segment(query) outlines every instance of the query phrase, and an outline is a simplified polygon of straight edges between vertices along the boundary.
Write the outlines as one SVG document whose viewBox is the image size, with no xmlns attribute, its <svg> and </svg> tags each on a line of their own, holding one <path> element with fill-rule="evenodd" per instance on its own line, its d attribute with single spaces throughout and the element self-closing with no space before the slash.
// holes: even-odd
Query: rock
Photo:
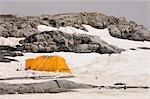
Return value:
<svg viewBox="0 0 150 99">
<path fill-rule="evenodd" d="M 110 35 L 114 37 L 114 36 L 118 38 L 122 38 L 122 36 L 120 35 L 122 35 L 119 29 L 116 25 L 111 25 L 109 26 L 108 27 L 108 28 Z"/>
<path fill-rule="evenodd" d="M 137 50 L 134 48 L 130 48 L 130 50 Z"/>
<path fill-rule="evenodd" d="M 132 34 L 132 39 L 133 37 L 138 38 L 135 40 L 146 41 L 144 40 L 150 41 L 150 33 L 147 29 L 146 31 L 146 27 L 145 29 L 142 25 L 138 25 L 140 26 L 135 27 L 133 31 L 134 31 L 133 36 Z"/>
<path fill-rule="evenodd" d="M 23 54 L 17 50 L 18 49 L 13 47 L 2 45 L 0 45 L 0 62 L 7 62 L 16 61 L 18 60 L 7 58 L 5 58 L 5 56 L 14 57 L 19 56 L 23 56 Z"/>
<path fill-rule="evenodd" d="M 0 36 L 2 37 L 6 35 L 4 34 L 8 35 L 8 33 L 6 29 L 4 27 L 0 26 Z"/>
<path fill-rule="evenodd" d="M 22 40 L 23 47 L 22 45 L 22 50 L 25 50 L 27 52 L 51 52 L 60 51 L 75 52 L 79 53 L 92 52 L 96 52 L 104 54 L 107 53 L 119 53 L 124 50 L 114 46 L 108 44 L 101 40 L 100 39 L 99 37 L 95 36 L 84 35 L 76 34 L 69 34 L 58 31 L 46 31 L 39 34 L 35 34 L 28 37 L 23 41 Z"/>
<path fill-rule="evenodd" d="M 36 28 L 39 23 L 40 25 L 40 21 L 38 19 L 40 18 L 36 17 L 29 17 L 31 16 L 24 17 L 20 17 L 13 15 L 12 16 L 8 15 L 9 16 L 5 15 L 0 15 L 0 20 L 2 21 L 0 25 L 0 27 L 1 27 L 5 28 L 3 29 L 0 28 L 0 31 L 4 31 L 0 34 L 1 35 L 4 37 L 24 37 L 34 34 L 35 32 L 38 33 L 37 29 Z M 5 31 L 3 30 L 5 29 Z"/>
<path fill-rule="evenodd" d="M 0 54 L 0 60 L 3 60 L 4 59 L 4 55 L 2 54 Z"/>
<path fill-rule="evenodd" d="M 138 49 L 150 50 L 150 47 L 138 47 Z"/>
<path fill-rule="evenodd" d="M 114 37 L 125 39 L 142 41 L 147 40 L 145 41 L 150 41 L 150 31 L 149 31 L 141 25 L 136 24 L 134 21 L 127 21 L 126 18 L 122 17 L 116 18 L 118 17 L 109 16 L 99 13 L 92 13 L 83 12 L 79 13 L 68 13 L 53 15 L 34 16 L 30 16 L 20 17 L 13 15 L 0 15 L 0 21 L 1 19 L 0 28 L 0 36 L 9 37 L 11 36 L 16 37 L 27 37 L 31 35 L 36 34 L 38 33 L 37 28 L 38 25 L 44 25 L 51 26 L 59 28 L 59 27 L 72 26 L 76 28 L 81 29 L 87 31 L 82 24 L 85 24 L 90 25 L 95 28 L 100 29 L 108 28 L 110 32 L 110 34 Z"/>
<path fill-rule="evenodd" d="M 81 89 L 93 88 L 94 86 L 92 85 L 82 84 L 69 81 L 65 80 L 52 80 L 50 81 L 38 83 L 22 84 L 12 84 L 4 83 L 0 83 L 0 94 L 19 94 L 34 93 L 55 93 L 64 92 L 71 91 L 71 89 L 76 89 L 83 88 Z"/>
<path fill-rule="evenodd" d="M 4 51 L 0 51 L 2 52 L 4 56 L 14 57 L 18 56 L 22 56 L 24 55 L 20 52 L 10 51 L 2 50 Z"/>
<path fill-rule="evenodd" d="M 22 56 L 24 55 L 20 52 L 18 51 L 21 51 L 16 49 L 18 48 L 8 46 L 6 45 L 0 45 L 0 53 L 4 55 L 5 56 L 15 57 L 16 56 Z"/>
<path fill-rule="evenodd" d="M 84 53 L 96 52 L 99 46 L 100 45 L 94 44 L 80 44 L 76 46 L 75 52 Z"/>
<path fill-rule="evenodd" d="M 5 57 L 0 51 L 0 62 L 7 62 L 16 61 L 18 60 L 6 58 Z"/>
<path fill-rule="evenodd" d="M 116 83 L 113 85 L 126 85 L 126 83 Z"/>
</svg>

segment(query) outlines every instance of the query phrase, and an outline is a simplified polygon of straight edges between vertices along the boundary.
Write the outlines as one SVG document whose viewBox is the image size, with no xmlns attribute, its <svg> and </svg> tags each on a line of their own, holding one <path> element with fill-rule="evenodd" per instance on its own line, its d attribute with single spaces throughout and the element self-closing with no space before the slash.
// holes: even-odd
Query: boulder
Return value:
<svg viewBox="0 0 150 99">
<path fill-rule="evenodd" d="M 22 50 L 28 52 L 51 52 L 60 51 L 75 52 L 79 53 L 96 52 L 104 54 L 105 53 L 119 53 L 124 50 L 114 46 L 110 45 L 106 43 L 97 36 L 93 36 L 77 34 L 69 34 L 59 31 L 46 31 L 39 34 L 35 34 L 28 37 L 20 43 L 24 44 L 22 46 Z"/>
</svg>

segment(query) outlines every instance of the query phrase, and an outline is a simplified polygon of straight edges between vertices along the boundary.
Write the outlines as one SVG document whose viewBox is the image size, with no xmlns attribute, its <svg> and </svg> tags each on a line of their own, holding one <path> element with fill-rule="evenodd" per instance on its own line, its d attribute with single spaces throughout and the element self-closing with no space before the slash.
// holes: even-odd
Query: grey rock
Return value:
<svg viewBox="0 0 150 99">
<path fill-rule="evenodd" d="M 114 37 L 114 36 L 118 38 L 122 38 L 121 33 L 119 29 L 116 25 L 111 25 L 109 26 L 108 27 L 108 28 L 110 35 Z"/>
<path fill-rule="evenodd" d="M 36 27 L 37 27 L 37 25 L 39 25 L 40 24 L 40 21 L 38 20 L 39 18 L 38 17 L 31 17 L 31 16 L 27 16 L 27 17 L 18 17 L 18 16 L 12 15 L 12 16 L 11 15 L 0 15 L 1 24 L 0 24 L 1 27 L 3 27 L 4 29 L 2 29 L 0 28 L 0 31 L 4 31 L 4 32 L 1 32 L 1 34 L 0 35 L 2 35 L 3 37 L 25 37 L 34 34 L 35 32 L 37 33 L 38 31 L 37 31 Z M 5 28 L 5 31 L 4 31 Z"/>
<path fill-rule="evenodd" d="M 0 36 L 3 37 L 5 33 L 7 35 L 8 32 L 7 31 L 4 27 L 0 26 Z"/>
<path fill-rule="evenodd" d="M 45 82 L 38 83 L 22 84 L 12 84 L 4 83 L 0 83 L 0 94 L 19 94 L 34 93 L 55 93 L 64 92 L 71 91 L 71 89 L 78 89 L 83 88 L 81 89 L 85 88 L 83 89 L 87 88 L 85 89 L 89 88 L 93 88 L 94 87 L 93 85 L 83 84 L 73 82 L 65 80 L 54 80 Z"/>
<path fill-rule="evenodd" d="M 75 52 L 85 53 L 96 52 L 99 46 L 98 44 L 80 44 L 76 46 Z"/>
<path fill-rule="evenodd" d="M 14 57 L 18 56 L 22 56 L 24 55 L 20 52 L 11 51 L 5 50 L 1 50 L 0 52 L 3 53 L 4 56 Z"/>
<path fill-rule="evenodd" d="M 25 50 L 27 52 L 49 52 L 60 51 L 75 52 L 79 53 L 92 52 L 96 52 L 104 54 L 105 53 L 119 53 L 124 50 L 114 46 L 108 44 L 101 40 L 99 37 L 95 36 L 84 35 L 76 34 L 69 34 L 58 31 L 46 31 L 39 34 L 35 34 L 28 37 L 23 41 L 21 43 L 23 44 L 22 49 L 23 50 Z"/>
<path fill-rule="evenodd" d="M 36 34 L 38 33 L 37 28 L 37 27 L 39 24 L 56 27 L 58 28 L 62 26 L 71 26 L 87 31 L 82 24 L 86 24 L 90 25 L 95 28 L 100 29 L 108 28 L 110 32 L 110 34 L 114 37 L 125 39 L 136 40 L 140 41 L 147 40 L 145 41 L 150 41 L 150 31 L 149 31 L 145 28 L 142 26 L 137 24 L 133 21 L 127 21 L 126 18 L 122 17 L 116 18 L 118 17 L 109 16 L 99 13 L 88 13 L 84 12 L 82 13 L 66 13 L 54 15 L 50 15 L 34 16 L 30 16 L 20 17 L 13 15 L 0 15 L 0 21 L 1 19 L 0 26 L 0 36 L 9 37 L 9 36 L 18 37 L 27 37 L 31 35 Z"/>
<path fill-rule="evenodd" d="M 0 54 L 0 60 L 3 60 L 4 59 L 4 55 L 2 54 Z"/>
</svg>

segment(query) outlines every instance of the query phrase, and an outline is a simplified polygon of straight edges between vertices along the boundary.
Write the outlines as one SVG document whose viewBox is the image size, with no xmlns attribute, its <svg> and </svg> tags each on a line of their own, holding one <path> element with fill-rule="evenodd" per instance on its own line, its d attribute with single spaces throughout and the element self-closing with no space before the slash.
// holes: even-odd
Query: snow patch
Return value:
<svg viewBox="0 0 150 99">
<path fill-rule="evenodd" d="M 42 25 L 38 25 L 37 27 L 38 31 L 42 32 L 47 31 L 52 31 L 59 30 L 57 28 L 48 26 Z"/>
<path fill-rule="evenodd" d="M 4 37 L 0 37 L 0 45 L 5 45 L 13 47 L 13 46 L 17 45 L 21 45 L 19 42 L 20 40 L 24 40 L 24 38 L 20 38 L 10 37 L 6 38 Z"/>
</svg>

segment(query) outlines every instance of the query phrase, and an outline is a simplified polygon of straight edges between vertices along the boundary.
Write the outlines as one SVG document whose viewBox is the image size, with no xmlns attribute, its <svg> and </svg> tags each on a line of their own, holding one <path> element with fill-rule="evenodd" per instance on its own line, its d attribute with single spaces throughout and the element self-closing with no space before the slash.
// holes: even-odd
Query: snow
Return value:
<svg viewBox="0 0 150 99">
<path fill-rule="evenodd" d="M 19 42 L 19 41 L 24 39 L 25 38 L 20 38 L 10 37 L 6 38 L 4 37 L 0 37 L 0 45 L 7 45 L 11 46 L 20 45 Z"/>
<path fill-rule="evenodd" d="M 57 28 L 48 26 L 42 25 L 38 25 L 37 27 L 38 31 L 42 32 L 46 31 L 59 30 Z"/>
<path fill-rule="evenodd" d="M 127 83 L 129 85 L 149 85 L 150 83 L 150 79 L 146 79 L 150 77 L 150 66 L 147 64 L 150 64 L 150 60 L 149 62 L 150 57 L 149 53 L 150 53 L 148 50 L 140 50 L 136 51 L 126 51 L 120 54 L 114 54 L 110 55 L 106 54 L 102 55 L 97 53 L 87 53 L 81 54 L 77 53 L 65 52 L 45 53 L 24 53 L 24 56 L 14 58 L 20 61 L 18 62 L 4 63 L 0 63 L 1 68 L 0 71 L 0 78 L 15 77 L 21 77 L 28 76 L 26 77 L 35 76 L 50 76 L 54 77 L 54 79 L 57 77 L 70 75 L 71 74 L 59 73 L 55 73 L 43 72 L 33 71 L 27 70 L 29 71 L 24 70 L 25 66 L 25 60 L 29 58 L 34 57 L 41 55 L 57 55 L 61 56 L 65 58 L 67 63 L 71 69 L 74 77 L 72 78 L 66 78 L 66 79 L 77 82 L 81 83 L 85 83 L 99 85 L 113 85 L 114 83 L 121 82 Z M 14 83 L 16 83 L 17 80 L 9 82 L 9 80 L 5 82 Z M 23 83 L 27 83 L 32 82 L 32 80 L 28 80 Z M 21 71 L 16 71 L 16 69 L 18 69 Z M 39 80 L 42 81 L 46 81 L 44 80 Z M 23 81 L 19 83 L 21 83 L 24 81 L 22 80 Z"/>
<path fill-rule="evenodd" d="M 105 99 L 150 99 L 150 97 L 148 93 L 150 92 L 150 91 L 144 90 L 102 90 L 94 89 L 86 90 L 84 89 L 80 90 L 82 89 L 78 90 L 80 89 L 74 91 L 78 91 L 76 92 L 69 92 L 53 94 L 47 94 L 49 93 L 43 94 L 26 94 L 18 95 L 20 94 L 16 95 L 2 95 L 1 94 L 0 99 L 51 99 L 49 98 L 56 99 L 102 99 L 100 98 Z"/>
</svg>

